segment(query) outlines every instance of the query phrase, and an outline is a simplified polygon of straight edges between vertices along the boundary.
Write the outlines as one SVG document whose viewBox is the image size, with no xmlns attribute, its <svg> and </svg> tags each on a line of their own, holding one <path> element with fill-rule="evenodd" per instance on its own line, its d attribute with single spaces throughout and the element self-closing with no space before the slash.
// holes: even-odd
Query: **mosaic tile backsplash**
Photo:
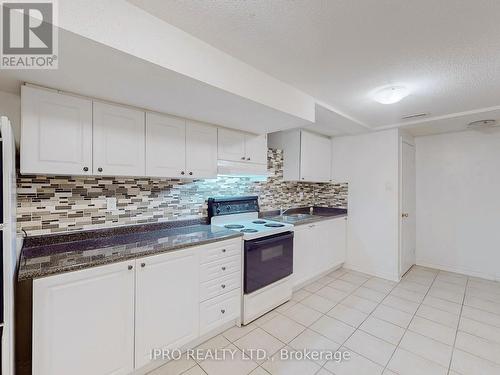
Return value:
<svg viewBox="0 0 500 375">
<path fill-rule="evenodd" d="M 150 178 L 42 176 L 18 175 L 17 186 L 18 207 L 17 212 L 17 225 L 19 230 L 23 229 L 30 235 L 34 235 L 102 228 L 115 226 L 183 219 L 204 218 L 207 214 L 207 199 L 213 196 L 258 195 L 261 211 L 273 210 L 283 208 L 314 205 L 324 207 L 336 207 L 347 208 L 347 183 L 308 183 L 283 181 L 283 151 L 269 148 L 268 155 L 268 166 L 271 176 L 264 182 L 257 182 L 248 177 L 220 177 L 208 180 L 185 180 Z M 111 212 L 106 211 L 106 201 L 107 197 L 117 197 L 117 209 Z"/>
</svg>

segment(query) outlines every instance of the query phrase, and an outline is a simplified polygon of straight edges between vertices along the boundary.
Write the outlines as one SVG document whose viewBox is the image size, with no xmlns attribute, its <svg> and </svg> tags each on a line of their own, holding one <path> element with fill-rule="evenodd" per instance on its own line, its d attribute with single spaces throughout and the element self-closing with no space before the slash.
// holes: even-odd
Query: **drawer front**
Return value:
<svg viewBox="0 0 500 375">
<path fill-rule="evenodd" d="M 226 257 L 210 263 L 206 263 L 201 265 L 200 270 L 200 281 L 203 282 L 211 280 L 225 276 L 241 270 L 241 256 L 233 256 L 231 257 Z"/>
<path fill-rule="evenodd" d="M 241 255 L 242 249 L 242 243 L 240 239 L 235 241 L 231 241 L 216 243 L 212 244 L 208 246 L 204 246 L 200 254 L 200 263 L 202 264 L 206 263 L 213 262 L 220 259 L 237 255 Z"/>
<path fill-rule="evenodd" d="M 230 291 L 241 287 L 241 272 L 235 272 L 235 273 L 212 280 L 200 283 L 200 297 L 201 301 L 202 301 L 221 295 Z"/>
<path fill-rule="evenodd" d="M 241 289 L 237 289 L 228 293 L 201 303 L 200 306 L 200 335 L 202 335 L 229 321 L 239 317 L 241 312 Z"/>
</svg>

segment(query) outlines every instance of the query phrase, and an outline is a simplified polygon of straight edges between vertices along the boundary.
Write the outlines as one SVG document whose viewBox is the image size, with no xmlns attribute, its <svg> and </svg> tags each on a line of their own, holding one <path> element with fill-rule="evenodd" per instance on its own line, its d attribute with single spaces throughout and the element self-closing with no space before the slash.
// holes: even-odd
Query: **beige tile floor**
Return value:
<svg viewBox="0 0 500 375">
<path fill-rule="evenodd" d="M 197 362 L 188 359 L 169 363 L 151 373 L 151 375 L 226 375 L 263 374 L 282 375 L 335 374 L 339 375 L 412 374 L 419 375 L 500 375 L 500 283 L 422 267 L 415 266 L 397 283 L 344 269 L 337 270 L 294 293 L 293 299 L 245 327 L 234 327 L 201 345 L 202 349 L 229 348 L 238 353 L 233 360 L 220 361 L 208 360 Z M 339 349 L 350 352 L 352 359 L 340 363 L 322 360 L 285 361 L 276 356 L 283 347 L 291 350 L 312 349 L 335 351 Z M 264 348 L 271 359 L 263 361 L 254 361 L 242 358 L 244 349 Z"/>
</svg>

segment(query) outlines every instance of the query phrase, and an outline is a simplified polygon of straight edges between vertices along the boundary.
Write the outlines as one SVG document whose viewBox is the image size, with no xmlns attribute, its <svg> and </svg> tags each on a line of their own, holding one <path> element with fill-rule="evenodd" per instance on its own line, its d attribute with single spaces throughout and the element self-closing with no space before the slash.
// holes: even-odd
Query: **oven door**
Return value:
<svg viewBox="0 0 500 375">
<path fill-rule="evenodd" d="M 248 294 L 262 288 L 286 277 L 292 274 L 293 270 L 293 232 L 286 232 L 271 236 L 258 238 L 258 239 L 245 241 L 244 262 L 244 293 Z"/>
</svg>

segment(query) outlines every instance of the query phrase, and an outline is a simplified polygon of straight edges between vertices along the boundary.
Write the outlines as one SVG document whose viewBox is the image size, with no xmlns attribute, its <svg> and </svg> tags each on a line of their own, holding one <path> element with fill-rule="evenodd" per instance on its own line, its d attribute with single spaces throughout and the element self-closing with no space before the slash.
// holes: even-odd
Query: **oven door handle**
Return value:
<svg viewBox="0 0 500 375">
<path fill-rule="evenodd" d="M 277 235 L 271 238 L 262 240 L 252 240 L 248 241 L 251 247 L 256 246 L 260 246 L 275 242 L 280 242 L 284 240 L 289 240 L 287 239 L 293 238 L 293 232 L 288 232 L 285 234 L 281 235 Z"/>
</svg>

